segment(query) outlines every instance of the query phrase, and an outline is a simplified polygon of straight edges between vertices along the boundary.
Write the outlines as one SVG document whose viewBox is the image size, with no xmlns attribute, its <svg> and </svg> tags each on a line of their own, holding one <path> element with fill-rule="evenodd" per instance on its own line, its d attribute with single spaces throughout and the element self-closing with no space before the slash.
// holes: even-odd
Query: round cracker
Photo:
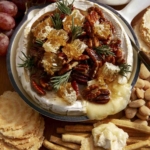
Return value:
<svg viewBox="0 0 150 150">
<path fill-rule="evenodd" d="M 38 126 L 39 126 L 40 120 L 39 116 L 41 116 L 36 112 L 35 111 L 33 116 L 32 116 L 31 120 L 27 125 L 20 129 L 16 130 L 7 130 L 9 131 L 0 130 L 0 132 L 4 137 L 11 138 L 15 138 L 22 139 L 27 138 L 34 134 Z"/>
<path fill-rule="evenodd" d="M 36 136 L 35 136 L 31 139 L 29 140 L 31 141 L 22 145 L 20 145 L 14 146 L 17 148 L 21 150 L 26 150 L 31 149 L 35 148 L 34 149 L 38 150 L 39 147 L 41 147 L 42 143 L 40 142 L 43 138 L 44 124 L 44 122 L 42 118 L 41 121 L 39 128 L 37 129 L 38 131 Z"/>
<path fill-rule="evenodd" d="M 142 38 L 141 36 L 140 29 L 141 20 L 139 20 L 135 26 L 133 28 L 135 32 L 139 42 L 141 50 L 147 53 L 149 53 L 149 48 L 145 42 Z"/>
<path fill-rule="evenodd" d="M 4 128 L 3 129 L 11 126 L 9 125 L 14 121 L 15 121 L 16 116 L 17 118 L 17 113 L 19 112 L 21 108 L 21 104 L 17 101 L 13 101 L 5 98 L 1 98 L 0 96 L 0 128 Z M 16 104 L 16 109 L 15 107 Z"/>
<path fill-rule="evenodd" d="M 18 149 L 22 150 L 29 149 L 29 148 L 34 146 L 36 142 L 37 141 L 41 140 L 39 139 L 43 137 L 44 127 L 45 129 L 44 123 L 44 119 L 41 117 L 40 125 L 36 130 L 35 134 L 32 136 L 28 138 L 22 139 L 12 139 L 4 138 L 4 141 L 9 144 L 17 148 Z"/>
<path fill-rule="evenodd" d="M 11 147 L 11 146 L 6 144 L 4 141 L 0 140 L 0 150 L 18 150 L 15 148 Z"/>
<path fill-rule="evenodd" d="M 0 98 L 0 129 L 7 130 L 16 130 L 22 128 L 30 119 L 33 113 L 33 109 L 28 106 L 20 97 L 16 92 L 12 92 L 8 91 L 1 95 Z"/>
<path fill-rule="evenodd" d="M 42 145 L 44 138 L 45 137 L 41 137 L 38 142 L 35 143 L 33 147 L 30 148 L 30 150 L 39 150 L 39 149 Z"/>
</svg>

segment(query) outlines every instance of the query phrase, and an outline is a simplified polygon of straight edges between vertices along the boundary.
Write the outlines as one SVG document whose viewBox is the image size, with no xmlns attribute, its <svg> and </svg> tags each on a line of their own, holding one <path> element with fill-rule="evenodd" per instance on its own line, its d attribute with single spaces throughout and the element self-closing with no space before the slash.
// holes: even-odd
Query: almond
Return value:
<svg viewBox="0 0 150 150">
<path fill-rule="evenodd" d="M 137 88 L 143 89 L 145 85 L 144 82 L 144 80 L 139 78 L 138 79 L 135 85 L 136 89 Z"/>
<path fill-rule="evenodd" d="M 131 99 L 132 101 L 137 99 L 137 94 L 136 96 L 135 88 L 133 88 L 131 94 Z"/>
<path fill-rule="evenodd" d="M 150 76 L 150 72 L 148 70 L 145 66 L 146 65 L 142 64 L 141 65 L 139 76 L 141 79 L 146 79 Z"/>
<path fill-rule="evenodd" d="M 142 89 L 147 90 L 149 87 L 150 89 L 150 82 L 148 80 L 144 80 L 145 84 L 144 88 Z"/>
<path fill-rule="evenodd" d="M 139 113 L 144 116 L 146 116 L 150 115 L 150 109 L 146 106 L 144 105 L 139 108 Z"/>
<path fill-rule="evenodd" d="M 149 100 L 146 104 L 147 107 L 150 108 L 150 102 Z"/>
<path fill-rule="evenodd" d="M 142 120 L 148 120 L 149 118 L 149 116 L 144 116 L 139 113 L 137 113 L 136 116 Z"/>
<path fill-rule="evenodd" d="M 130 119 L 134 118 L 137 112 L 137 109 L 135 108 L 131 108 L 129 107 L 125 109 L 125 112 L 126 118 Z"/>
<path fill-rule="evenodd" d="M 149 100 L 150 102 L 150 88 L 145 91 L 144 96 L 145 100 Z"/>
<path fill-rule="evenodd" d="M 145 105 L 145 101 L 142 99 L 137 99 L 139 100 L 132 101 L 129 103 L 129 107 L 136 108 L 138 108 L 144 105 Z"/>
<path fill-rule="evenodd" d="M 142 99 L 144 98 L 144 92 L 146 92 L 142 89 L 136 88 L 136 92 L 135 90 L 137 97 L 137 98 Z"/>
</svg>

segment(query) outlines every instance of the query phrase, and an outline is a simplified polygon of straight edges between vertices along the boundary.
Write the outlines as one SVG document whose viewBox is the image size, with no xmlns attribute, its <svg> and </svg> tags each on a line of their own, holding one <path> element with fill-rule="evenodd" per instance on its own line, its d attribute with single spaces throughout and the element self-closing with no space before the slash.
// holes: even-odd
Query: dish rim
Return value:
<svg viewBox="0 0 150 150">
<path fill-rule="evenodd" d="M 18 33 L 21 26 L 27 21 L 29 13 L 32 11 L 35 11 L 37 9 L 41 9 L 47 6 L 47 4 L 45 5 L 46 4 L 39 6 L 34 6 L 28 9 L 27 13 L 25 15 L 22 20 L 18 25 L 15 30 L 10 40 L 10 41 L 6 58 L 7 65 L 7 70 L 9 78 L 10 81 L 14 89 L 28 105 L 41 114 L 47 117 L 57 120 L 71 122 L 77 122 L 86 121 L 90 119 L 85 115 L 79 116 L 67 116 L 59 114 L 54 114 L 56 113 L 49 112 L 43 108 L 41 108 L 35 105 L 27 98 L 26 97 L 19 88 L 16 83 L 14 77 L 12 73 L 13 72 L 11 66 L 11 47 L 13 44 L 14 38 Z M 106 8 L 107 9 L 108 9 L 117 15 L 127 26 L 132 35 L 135 42 L 138 47 L 139 47 L 139 44 L 136 36 L 131 26 L 117 11 L 113 8 L 105 4 L 98 2 L 93 1 L 95 0 L 91 0 L 91 2 L 96 3 L 101 6 Z M 134 78 L 131 85 L 133 87 L 137 80 L 139 74 L 140 66 L 140 61 L 138 57 L 137 62 L 137 69 L 136 69 Z"/>
</svg>

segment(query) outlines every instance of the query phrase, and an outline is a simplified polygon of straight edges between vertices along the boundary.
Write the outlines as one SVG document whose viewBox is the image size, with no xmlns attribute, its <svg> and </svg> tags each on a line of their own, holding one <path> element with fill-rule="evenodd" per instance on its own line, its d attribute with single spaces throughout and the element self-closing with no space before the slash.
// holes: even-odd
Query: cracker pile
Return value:
<svg viewBox="0 0 150 150">
<path fill-rule="evenodd" d="M 84 122 L 76 124 L 68 125 L 67 124 L 63 127 L 57 127 L 56 132 L 56 133 L 52 135 L 51 134 L 49 139 L 44 139 L 43 144 L 43 146 L 47 148 L 49 150 L 105 150 L 104 148 L 95 146 L 93 137 L 92 133 L 92 129 L 102 124 L 106 124 L 110 122 L 114 124 L 125 131 L 129 136 L 127 140 L 126 146 L 122 149 L 125 150 L 150 150 L 150 127 L 144 124 L 139 123 L 128 120 L 117 119 L 113 119 L 114 115 L 112 118 L 107 118 L 103 120 L 99 121 Z"/>
<path fill-rule="evenodd" d="M 41 146 L 44 139 L 43 133 L 44 129 L 44 120 L 40 114 L 31 108 L 21 99 L 19 95 L 15 92 L 6 91 L 4 94 L 0 96 L 0 150 L 38 150 Z"/>
</svg>

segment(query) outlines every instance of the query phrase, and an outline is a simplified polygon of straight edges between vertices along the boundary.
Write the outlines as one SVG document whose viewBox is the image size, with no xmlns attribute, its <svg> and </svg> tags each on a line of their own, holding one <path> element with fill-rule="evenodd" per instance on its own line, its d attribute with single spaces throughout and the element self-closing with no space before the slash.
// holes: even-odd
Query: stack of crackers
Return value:
<svg viewBox="0 0 150 150">
<path fill-rule="evenodd" d="M 123 150 L 150 150 L 150 127 L 147 125 L 135 122 L 133 122 L 129 120 L 123 120 L 120 118 L 116 119 L 110 118 L 106 118 L 106 119 L 99 121 L 91 121 L 79 123 L 78 124 L 68 125 L 67 124 L 63 127 L 57 127 L 56 132 L 54 135 L 50 135 L 50 138 L 44 139 L 43 146 L 50 150 L 105 150 L 104 148 L 95 146 L 93 137 L 92 132 L 93 129 L 103 124 L 106 124 L 110 122 L 114 124 L 121 129 L 122 129 L 130 136 L 127 140 L 127 144 L 124 148 Z"/>
<path fill-rule="evenodd" d="M 44 139 L 43 133 L 44 129 L 44 120 L 40 114 L 31 108 L 21 99 L 19 95 L 15 92 L 6 91 L 3 95 L 0 96 L 0 150 L 38 150 L 41 146 Z"/>
</svg>

